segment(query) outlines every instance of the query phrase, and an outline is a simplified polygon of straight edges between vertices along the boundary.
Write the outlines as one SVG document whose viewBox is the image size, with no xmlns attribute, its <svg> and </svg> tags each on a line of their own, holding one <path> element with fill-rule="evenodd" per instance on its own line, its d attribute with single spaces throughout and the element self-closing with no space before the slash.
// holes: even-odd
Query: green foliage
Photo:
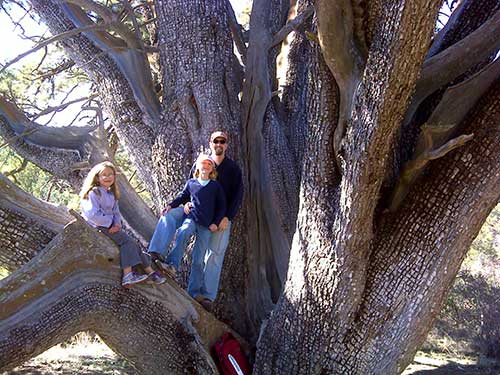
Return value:
<svg viewBox="0 0 500 375">
<path fill-rule="evenodd" d="M 75 209 L 79 209 L 79 199 L 66 182 L 56 179 L 51 175 L 28 161 L 23 167 L 23 160 L 14 152 L 9 148 L 5 147 L 0 149 L 0 172 L 5 175 L 24 190 L 32 194 L 36 197 L 59 205 L 63 205 Z"/>
<path fill-rule="evenodd" d="M 136 170 L 129 158 L 126 151 L 120 143 L 115 156 L 115 161 L 130 182 L 131 184 L 143 200 L 151 207 L 153 206 L 152 198 L 148 191 L 144 188 L 142 183 L 139 179 L 136 173 Z"/>
</svg>

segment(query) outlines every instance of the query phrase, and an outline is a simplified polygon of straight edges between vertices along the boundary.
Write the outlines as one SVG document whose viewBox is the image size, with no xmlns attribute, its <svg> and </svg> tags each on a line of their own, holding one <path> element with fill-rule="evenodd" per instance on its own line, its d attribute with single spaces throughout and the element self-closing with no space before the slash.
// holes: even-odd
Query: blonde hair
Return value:
<svg viewBox="0 0 500 375">
<path fill-rule="evenodd" d="M 118 187 L 116 183 L 116 179 L 117 175 L 115 166 L 109 161 L 105 161 L 96 165 L 90 170 L 83 183 L 82 188 L 80 194 L 81 199 L 88 199 L 88 195 L 90 191 L 99 186 L 99 182 L 98 178 L 99 174 L 103 172 L 105 168 L 109 168 L 113 170 L 113 172 L 115 179 L 113 183 L 110 188 L 113 193 L 116 200 L 119 200 L 120 195 Z"/>
<path fill-rule="evenodd" d="M 213 168 L 209 175 L 209 179 L 214 180 L 218 179 L 217 178 L 217 172 L 213 166 L 212 164 L 212 168 Z M 200 175 L 200 171 L 196 166 L 196 169 L 193 176 L 196 178 L 198 178 Z"/>
</svg>

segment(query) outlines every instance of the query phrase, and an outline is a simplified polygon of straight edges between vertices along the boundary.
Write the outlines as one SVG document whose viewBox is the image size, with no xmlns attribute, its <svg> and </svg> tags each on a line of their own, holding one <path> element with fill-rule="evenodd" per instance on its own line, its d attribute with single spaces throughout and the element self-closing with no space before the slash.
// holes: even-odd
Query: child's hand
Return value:
<svg viewBox="0 0 500 375">
<path fill-rule="evenodd" d="M 192 207 L 193 207 L 193 204 L 191 202 L 187 202 L 184 206 L 184 213 L 187 215 L 189 215 L 190 212 Z"/>
<path fill-rule="evenodd" d="M 209 227 L 209 230 L 212 232 L 216 232 L 218 229 L 217 225 L 213 224 L 212 223 Z"/>
<path fill-rule="evenodd" d="M 160 217 L 162 216 L 166 213 L 172 208 L 170 207 L 172 206 L 168 205 L 161 211 Z"/>
<path fill-rule="evenodd" d="M 119 232 L 121 230 L 121 226 L 120 224 L 116 224 L 114 225 L 109 229 L 109 233 L 111 234 Z"/>
</svg>

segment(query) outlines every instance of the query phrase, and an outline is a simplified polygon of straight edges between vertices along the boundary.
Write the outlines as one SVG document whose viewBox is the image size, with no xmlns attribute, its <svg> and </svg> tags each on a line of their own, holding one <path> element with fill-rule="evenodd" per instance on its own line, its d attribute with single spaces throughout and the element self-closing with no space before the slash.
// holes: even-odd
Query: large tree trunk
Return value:
<svg viewBox="0 0 500 375">
<path fill-rule="evenodd" d="M 78 220 L 62 229 L 69 215 L 58 208 L 57 220 L 49 215 L 55 208 L 33 200 L 2 179 L 0 186 L 0 263 L 14 273 L 0 283 L 0 370 L 9 369 L 79 331 L 92 329 L 144 374 L 217 372 L 208 354 L 211 343 L 227 328 L 215 316 L 231 326 L 257 348 L 254 374 L 398 374 L 408 365 L 436 316 L 467 249 L 493 205 L 500 199 L 499 71 L 499 61 L 490 63 L 492 52 L 498 50 L 498 4 L 482 0 L 479 7 L 465 0 L 446 28 L 430 41 L 440 1 L 298 1 L 296 19 L 286 25 L 290 2 L 254 0 L 247 46 L 226 0 L 156 0 L 157 36 L 161 75 L 162 97 L 156 95 L 143 43 L 126 25 L 109 24 L 113 34 L 100 27 L 63 40 L 64 48 L 95 84 L 105 110 L 158 208 L 165 205 L 184 183 L 195 155 L 206 148 L 210 132 L 222 128 L 230 134 L 230 156 L 238 161 L 244 172 L 246 197 L 233 226 L 214 315 L 207 313 L 174 284 L 122 290 L 116 250 L 112 243 Z M 100 129 L 41 129 L 28 121 L 15 106 L 0 99 L 0 133 L 17 152 L 79 188 L 82 168 L 113 156 Z M 94 8 L 106 23 L 115 16 L 93 2 L 32 0 L 33 7 L 55 35 L 93 24 L 81 6 Z M 119 181 L 124 195 L 121 205 L 130 227 L 147 240 L 154 225 L 154 216 L 125 181 Z M 293 28 L 297 29 L 290 51 L 287 83 L 282 98 L 277 96 L 276 59 L 283 38 Z M 233 53 L 233 39 L 242 55 L 245 72 Z M 478 52 L 468 57 L 468 48 Z"/>
</svg>

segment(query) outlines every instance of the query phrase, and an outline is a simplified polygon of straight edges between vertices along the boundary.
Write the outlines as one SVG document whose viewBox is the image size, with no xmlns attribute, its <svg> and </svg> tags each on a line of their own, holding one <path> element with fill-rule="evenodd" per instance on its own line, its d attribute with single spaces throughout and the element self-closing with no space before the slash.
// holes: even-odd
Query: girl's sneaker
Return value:
<svg viewBox="0 0 500 375">
<path fill-rule="evenodd" d="M 129 287 L 134 284 L 142 282 L 149 278 L 148 277 L 148 276 L 144 274 L 140 275 L 133 271 L 123 276 L 122 281 L 122 286 L 125 287 Z"/>
<path fill-rule="evenodd" d="M 157 271 L 155 271 L 148 275 L 148 280 L 147 282 L 151 284 L 164 284 L 162 283 L 166 282 L 166 278 Z"/>
</svg>

